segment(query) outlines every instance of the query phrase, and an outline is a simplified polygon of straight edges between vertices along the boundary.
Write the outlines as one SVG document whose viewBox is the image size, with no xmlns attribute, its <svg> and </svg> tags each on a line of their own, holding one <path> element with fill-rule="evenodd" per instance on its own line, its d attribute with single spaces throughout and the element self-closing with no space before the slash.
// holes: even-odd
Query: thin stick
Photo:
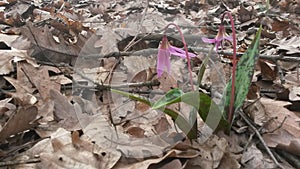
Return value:
<svg viewBox="0 0 300 169">
<path fill-rule="evenodd" d="M 252 129 L 255 133 L 263 145 L 269 155 L 273 161 L 278 167 L 283 168 L 278 162 L 276 158 L 275 158 L 273 154 L 269 148 L 266 144 L 262 137 L 260 133 L 252 124 L 248 119 L 245 114 L 241 111 L 238 111 L 240 115 L 244 120 Z"/>
<path fill-rule="evenodd" d="M 149 6 L 149 0 L 146 1 L 147 5 L 144 11 L 142 18 L 140 22 L 140 24 L 138 32 L 140 32 L 142 27 L 142 25 L 145 19 L 145 17 L 147 13 Z M 135 39 L 139 36 L 138 35 L 137 33 L 134 37 L 128 44 L 124 49 L 124 51 L 128 51 L 130 47 L 131 47 L 137 43 L 139 41 L 135 42 L 134 43 Z"/>
<path fill-rule="evenodd" d="M 24 164 L 37 163 L 41 162 L 41 160 L 37 158 L 33 158 L 33 159 L 24 160 L 12 161 L 6 161 L 0 162 L 0 167 L 4 167 L 17 165 Z"/>
</svg>

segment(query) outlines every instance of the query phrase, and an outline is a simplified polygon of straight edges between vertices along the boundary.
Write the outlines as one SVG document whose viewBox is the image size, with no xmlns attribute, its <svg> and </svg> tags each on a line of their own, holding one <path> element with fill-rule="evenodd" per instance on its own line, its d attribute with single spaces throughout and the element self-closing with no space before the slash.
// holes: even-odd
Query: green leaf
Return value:
<svg viewBox="0 0 300 169">
<path fill-rule="evenodd" d="M 152 108 L 154 109 L 161 108 L 168 105 L 176 103 L 183 102 L 189 105 L 190 105 L 198 111 L 198 113 L 203 120 L 210 128 L 214 130 L 215 129 L 219 130 L 220 129 L 228 129 L 229 126 L 221 111 L 216 103 L 207 95 L 203 93 L 197 92 L 192 92 L 184 93 L 179 89 L 175 89 L 171 90 L 164 96 L 154 104 Z"/>
<path fill-rule="evenodd" d="M 181 98 L 181 101 L 192 106 L 197 110 L 199 115 L 205 123 L 207 125 L 212 129 L 217 131 L 220 130 L 226 130 L 229 128 L 229 124 L 226 119 L 223 115 L 221 110 L 220 110 L 218 105 L 207 95 L 203 93 L 197 92 L 189 92 L 184 94 L 183 94 Z"/>
<path fill-rule="evenodd" d="M 239 61 L 237 65 L 236 73 L 235 88 L 235 96 L 234 109 L 235 111 L 241 107 L 248 93 L 249 88 L 251 83 L 254 71 L 255 65 L 258 59 L 259 55 L 259 42 L 261 34 L 261 30 L 262 28 L 261 26 L 256 34 L 255 38 L 247 50 L 242 56 Z M 231 88 L 232 80 L 230 80 L 228 84 L 227 84 L 224 92 L 225 94 L 225 110 L 223 111 L 227 111 L 229 109 L 230 101 Z"/>
<path fill-rule="evenodd" d="M 172 110 L 167 108 L 163 108 L 163 104 L 161 107 L 158 107 L 156 108 L 162 111 L 166 114 L 169 115 L 182 131 L 186 134 L 189 139 L 196 139 L 197 137 L 197 130 L 194 130 L 192 127 L 185 118 L 176 112 Z M 138 95 L 133 94 L 126 92 L 125 92 L 119 90 L 111 89 L 112 92 L 117 93 L 124 96 L 136 101 L 140 101 L 140 102 L 144 103 L 149 106 L 154 105 L 146 98 L 142 97 Z M 173 102 L 169 100 L 168 104 L 170 104 Z M 174 95 L 175 93 L 174 98 L 176 94 L 176 90 L 174 91 Z M 177 91 L 177 92 L 181 92 L 184 93 L 181 91 Z M 169 95 L 170 97 L 171 99 L 171 95 Z M 180 93 L 177 93 L 178 94 Z"/>
<path fill-rule="evenodd" d="M 169 105 L 173 103 L 178 103 L 178 101 L 179 103 L 178 98 L 179 100 L 183 93 L 184 94 L 180 89 L 177 88 L 173 89 L 168 92 L 153 105 L 152 108 L 155 109 L 161 108 L 165 106 Z"/>
</svg>

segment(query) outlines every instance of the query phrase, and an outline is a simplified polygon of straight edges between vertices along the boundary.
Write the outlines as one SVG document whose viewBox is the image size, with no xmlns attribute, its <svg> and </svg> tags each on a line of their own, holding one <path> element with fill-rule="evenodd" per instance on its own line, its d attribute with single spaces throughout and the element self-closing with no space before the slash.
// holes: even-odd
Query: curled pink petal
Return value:
<svg viewBox="0 0 300 169">
<path fill-rule="evenodd" d="M 182 58 L 186 58 L 186 54 L 184 50 L 183 49 L 172 46 L 169 47 L 170 54 L 178 56 Z M 196 55 L 192 53 L 188 52 L 189 57 L 195 57 Z"/>
<path fill-rule="evenodd" d="M 206 43 L 215 43 L 216 41 L 216 39 L 209 39 L 205 37 L 202 37 L 202 41 Z"/>
</svg>

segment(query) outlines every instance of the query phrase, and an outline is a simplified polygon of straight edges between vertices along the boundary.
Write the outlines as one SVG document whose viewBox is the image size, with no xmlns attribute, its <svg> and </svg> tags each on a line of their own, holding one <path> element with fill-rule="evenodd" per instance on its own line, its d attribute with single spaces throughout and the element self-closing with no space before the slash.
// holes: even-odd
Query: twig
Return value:
<svg viewBox="0 0 300 169">
<path fill-rule="evenodd" d="M 145 49 L 136 51 L 128 52 L 113 52 L 106 55 L 93 54 L 82 56 L 82 57 L 87 59 L 102 58 L 116 57 L 127 56 L 143 56 L 147 57 L 152 54 L 157 54 L 158 50 L 159 49 L 153 48 L 148 48 L 150 49 Z M 260 53 L 259 58 L 268 60 L 273 61 L 279 60 L 283 61 L 296 62 L 300 63 L 300 58 L 298 57 L 291 56 L 273 55 L 267 55 L 261 54 Z M 189 47 L 192 51 L 197 52 L 209 53 L 209 48 L 203 47 Z M 212 55 L 233 55 L 233 53 L 232 52 L 224 51 L 220 51 L 217 53 L 212 53 Z M 237 53 L 236 57 L 240 57 L 245 53 L 238 52 Z"/>
<path fill-rule="evenodd" d="M 0 167 L 4 167 L 23 164 L 37 163 L 41 162 L 41 160 L 37 158 L 32 158 L 34 159 L 22 160 L 12 161 L 8 161 L 0 162 Z"/>
<path fill-rule="evenodd" d="M 273 133 L 274 132 L 282 127 L 284 123 L 287 118 L 286 115 L 283 120 L 280 124 L 279 126 L 278 126 L 274 129 L 270 131 L 264 132 L 264 134 L 271 133 Z M 272 120 L 272 119 L 271 118 L 271 120 Z"/>
<path fill-rule="evenodd" d="M 139 25 L 138 33 L 141 31 L 142 25 L 145 19 L 145 17 L 147 13 L 149 5 L 149 0 L 146 1 L 147 5 L 144 11 L 142 18 L 140 22 L 140 27 Z M 124 51 L 128 51 L 130 47 L 131 47 L 141 40 L 142 38 L 139 40 L 135 42 L 136 38 L 137 40 L 138 35 L 137 33 L 134 37 L 128 44 L 124 49 Z"/>
<path fill-rule="evenodd" d="M 246 115 L 245 116 L 244 112 L 240 111 L 238 111 L 239 114 L 244 120 L 252 129 L 255 133 L 263 145 L 269 155 L 275 164 L 277 166 L 281 168 L 283 168 L 278 162 L 276 158 L 275 158 L 273 154 L 269 148 L 266 144 L 262 137 L 260 133 L 256 128 L 256 127 L 252 125 L 252 124 L 248 119 Z"/>
<path fill-rule="evenodd" d="M 279 65 L 278 60 L 274 63 L 276 63 L 277 71 L 278 72 L 281 83 L 282 84 L 286 83 L 285 82 L 284 75 L 282 70 L 280 66 Z"/>
</svg>

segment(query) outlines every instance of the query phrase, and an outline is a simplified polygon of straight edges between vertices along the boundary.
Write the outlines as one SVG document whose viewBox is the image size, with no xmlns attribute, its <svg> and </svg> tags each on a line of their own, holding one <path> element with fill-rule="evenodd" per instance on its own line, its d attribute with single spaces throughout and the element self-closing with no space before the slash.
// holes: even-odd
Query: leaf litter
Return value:
<svg viewBox="0 0 300 169">
<path fill-rule="evenodd" d="M 220 14 L 229 9 L 236 17 L 238 48 L 242 53 L 249 46 L 260 23 L 264 24 L 260 42 L 261 56 L 268 55 L 264 59 L 260 58 L 251 86 L 258 89 L 253 91 L 257 97 L 248 97 L 243 108 L 262 134 L 267 145 L 277 151 L 283 151 L 291 154 L 299 160 L 299 107 L 299 64 L 295 64 L 299 51 L 299 10 L 300 4 L 296 1 L 267 1 L 243 2 L 226 0 L 221 2 L 201 1 L 184 1 L 180 2 L 162 1 L 128 1 L 105 1 L 100 4 L 95 1 L 51 1 L 39 2 L 34 0 L 30 3 L 13 0 L 1 3 L 0 15 L 1 35 L 0 56 L 1 94 L 1 132 L 1 166 L 7 166 L 14 162 L 12 167 L 55 168 L 202 168 L 273 168 L 274 164 L 257 142 L 257 138 L 251 136 L 253 132 L 238 116 L 229 136 L 215 132 L 206 140 L 190 143 L 169 116 L 146 105 L 113 94 L 94 83 L 120 86 L 124 85 L 127 92 L 135 92 L 155 102 L 165 93 L 174 88 L 178 87 L 184 91 L 188 90 L 188 73 L 185 61 L 175 58 L 171 59 L 172 75 L 163 74 L 159 85 L 131 86 L 140 83 L 145 83 L 157 79 L 154 67 L 157 51 L 146 50 L 158 48 L 160 38 L 157 37 L 166 24 L 173 22 L 181 26 L 187 41 L 199 58 L 208 53 L 200 49 L 209 47 L 200 40 L 202 36 L 215 37 Z M 231 73 L 226 67 L 231 67 L 224 60 L 230 60 L 231 54 L 212 54 L 219 56 L 212 59 L 215 64 L 208 66 L 201 90 L 210 93 L 224 89 L 224 82 L 219 80 L 216 71 L 226 75 Z M 167 32 L 173 46 L 183 47 L 181 41 L 176 38 L 176 33 L 171 28 Z M 190 113 L 187 105 L 176 104 L 170 107 L 185 116 Z M 281 157 L 281 164 L 286 168 L 299 168 L 296 163 L 287 162 L 286 157 Z M 224 43 L 224 52 L 230 51 L 231 45 Z M 195 63 L 193 74 L 196 81 L 196 73 L 199 66 Z M 122 51 L 133 39 L 133 45 L 126 51 Z M 143 51 L 141 55 L 131 55 L 137 51 Z M 38 160 L 31 165 L 25 161 Z M 202 122 L 199 129 L 205 129 Z"/>
</svg>

